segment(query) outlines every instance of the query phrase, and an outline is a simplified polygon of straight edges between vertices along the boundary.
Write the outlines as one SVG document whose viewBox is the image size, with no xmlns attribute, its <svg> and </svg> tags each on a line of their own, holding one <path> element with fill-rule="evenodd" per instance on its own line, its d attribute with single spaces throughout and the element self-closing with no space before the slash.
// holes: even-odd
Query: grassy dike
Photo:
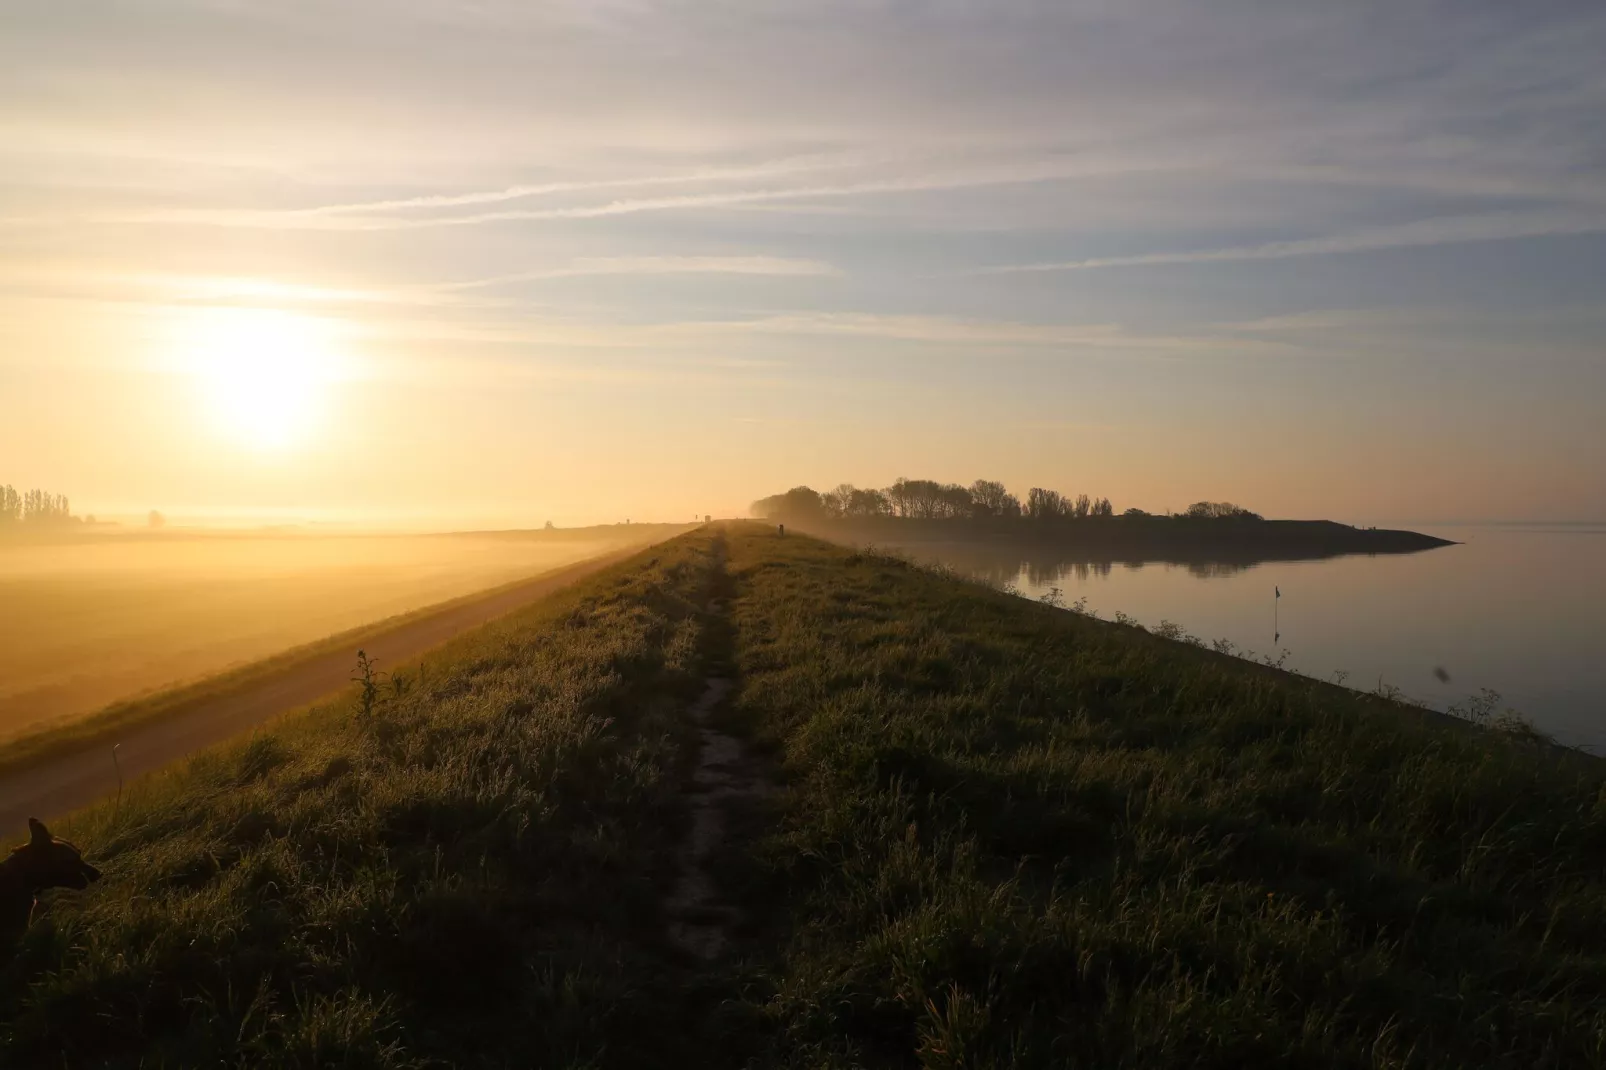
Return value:
<svg viewBox="0 0 1606 1070">
<path fill-rule="evenodd" d="M 377 710 L 365 718 L 351 700 L 320 708 L 212 753 L 54 829 L 78 842 L 107 874 L 88 894 L 55 896 L 9 963 L 0 959 L 0 1066 L 191 1066 L 680 1065 L 701 1038 L 686 1022 L 707 1020 L 697 984 L 662 938 L 661 891 L 672 877 L 687 729 L 678 710 L 701 686 L 706 603 L 715 561 L 708 536 L 676 539 L 448 646 L 419 674 L 383 686 Z"/>
<path fill-rule="evenodd" d="M 792 790 L 781 827 L 759 845 L 786 919 L 769 1005 L 773 1063 L 790 1066 L 1081 1067 L 1584 1067 L 1606 1062 L 1606 765 L 1113 625 L 962 584 L 894 560 L 746 528 L 730 545 L 742 724 L 775 755 Z"/>
<path fill-rule="evenodd" d="M 1606 1066 L 1606 776 L 1602 763 L 967 584 L 899 561 L 747 524 L 673 539 L 446 648 L 363 717 L 349 700 L 274 725 L 59 826 L 107 875 L 89 893 L 55 895 L 0 974 L 0 1066 L 1119 1067 Z M 730 912 L 730 954 L 706 963 L 669 942 L 666 902 L 681 875 L 700 736 L 685 712 L 713 675 L 735 683 L 714 725 L 746 742 L 736 761 L 780 790 L 733 804 L 711 867 Z"/>
</svg>

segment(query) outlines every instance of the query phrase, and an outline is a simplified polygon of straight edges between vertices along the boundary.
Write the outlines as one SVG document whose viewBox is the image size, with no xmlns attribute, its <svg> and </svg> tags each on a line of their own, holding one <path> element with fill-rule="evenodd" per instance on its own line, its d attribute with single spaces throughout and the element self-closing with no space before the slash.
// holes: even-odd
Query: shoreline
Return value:
<svg viewBox="0 0 1606 1070">
<path fill-rule="evenodd" d="M 1400 529 L 1356 528 L 1326 520 L 1198 520 L 1162 517 L 1109 517 L 1043 523 L 1013 519 L 962 520 L 890 518 L 862 520 L 784 521 L 799 531 L 838 542 L 911 546 L 964 543 L 974 546 L 1058 554 L 1087 554 L 1087 559 L 1115 563 L 1146 561 L 1229 564 L 1320 559 L 1348 555 L 1410 554 L 1457 545 L 1456 541 Z"/>
</svg>

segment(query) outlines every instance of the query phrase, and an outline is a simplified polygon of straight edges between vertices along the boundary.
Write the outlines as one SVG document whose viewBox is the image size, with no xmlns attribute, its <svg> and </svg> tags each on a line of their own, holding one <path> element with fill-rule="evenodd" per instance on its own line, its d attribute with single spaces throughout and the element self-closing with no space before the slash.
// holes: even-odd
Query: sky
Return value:
<svg viewBox="0 0 1606 1070">
<path fill-rule="evenodd" d="M 1331 517 L 1352 522 L 1606 519 L 1606 4 L 1389 2 L 826 0 L 342 0 L 21 0 L 0 10 L 0 482 L 68 492 L 78 513 L 352 520 L 428 527 L 736 515 L 757 497 L 795 485 L 883 485 L 900 476 L 1085 492 L 1154 511 L 1228 498 L 1272 516 Z"/>
</svg>

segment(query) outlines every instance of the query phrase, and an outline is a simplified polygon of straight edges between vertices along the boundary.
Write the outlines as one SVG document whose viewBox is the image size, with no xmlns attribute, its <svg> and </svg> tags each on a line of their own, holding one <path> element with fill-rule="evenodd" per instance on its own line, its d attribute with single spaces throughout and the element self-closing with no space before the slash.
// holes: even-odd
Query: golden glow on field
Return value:
<svg viewBox="0 0 1606 1070">
<path fill-rule="evenodd" d="M 212 423 L 227 437 L 244 446 L 263 451 L 283 451 L 307 441 L 328 408 L 329 394 L 345 363 L 330 324 L 316 318 L 270 309 L 229 307 L 204 309 L 188 314 L 180 332 L 187 363 L 202 385 L 203 404 Z"/>
</svg>

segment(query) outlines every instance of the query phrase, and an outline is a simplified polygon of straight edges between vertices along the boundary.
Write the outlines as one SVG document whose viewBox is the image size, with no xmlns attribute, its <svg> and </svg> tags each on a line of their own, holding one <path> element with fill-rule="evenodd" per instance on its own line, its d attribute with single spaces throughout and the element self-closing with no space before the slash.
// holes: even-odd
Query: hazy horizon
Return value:
<svg viewBox="0 0 1606 1070">
<path fill-rule="evenodd" d="M 554 518 L 516 511 L 464 511 L 429 514 L 386 513 L 331 510 L 319 513 L 302 510 L 254 511 L 248 508 L 215 510 L 179 507 L 163 512 L 163 526 L 153 533 L 148 522 L 148 511 L 79 509 L 75 501 L 73 509 L 76 518 L 94 517 L 96 529 L 73 526 L 59 532 L 65 538 L 93 530 L 111 530 L 126 533 L 177 534 L 199 532 L 356 535 L 375 534 L 421 535 L 538 530 L 550 520 L 560 530 L 625 525 L 682 525 L 699 522 L 703 516 L 642 516 Z M 1435 528 L 1528 527 L 1606 528 L 1606 518 L 1572 517 L 1509 518 L 1505 517 L 1469 517 L 1294 515 L 1266 514 L 1267 519 L 1333 520 L 1358 526 Z M 752 519 L 750 508 L 706 514 L 716 521 Z M 1181 511 L 1188 501 L 1171 510 L 1162 506 L 1153 512 Z"/>
<path fill-rule="evenodd" d="M 751 500 L 799 484 L 885 486 L 900 475 L 1049 487 L 1161 512 L 1203 498 L 1239 501 L 1266 515 L 1367 523 L 1554 522 L 1606 519 L 1606 124 L 1606 7 L 1574 3 L 1366 5 L 996 3 L 439 2 L 139 0 L 9 7 L 0 16 L 0 393 L 15 402 L 0 428 L 0 480 L 71 494 L 75 513 L 356 522 L 426 530 L 744 515 Z"/>
</svg>

